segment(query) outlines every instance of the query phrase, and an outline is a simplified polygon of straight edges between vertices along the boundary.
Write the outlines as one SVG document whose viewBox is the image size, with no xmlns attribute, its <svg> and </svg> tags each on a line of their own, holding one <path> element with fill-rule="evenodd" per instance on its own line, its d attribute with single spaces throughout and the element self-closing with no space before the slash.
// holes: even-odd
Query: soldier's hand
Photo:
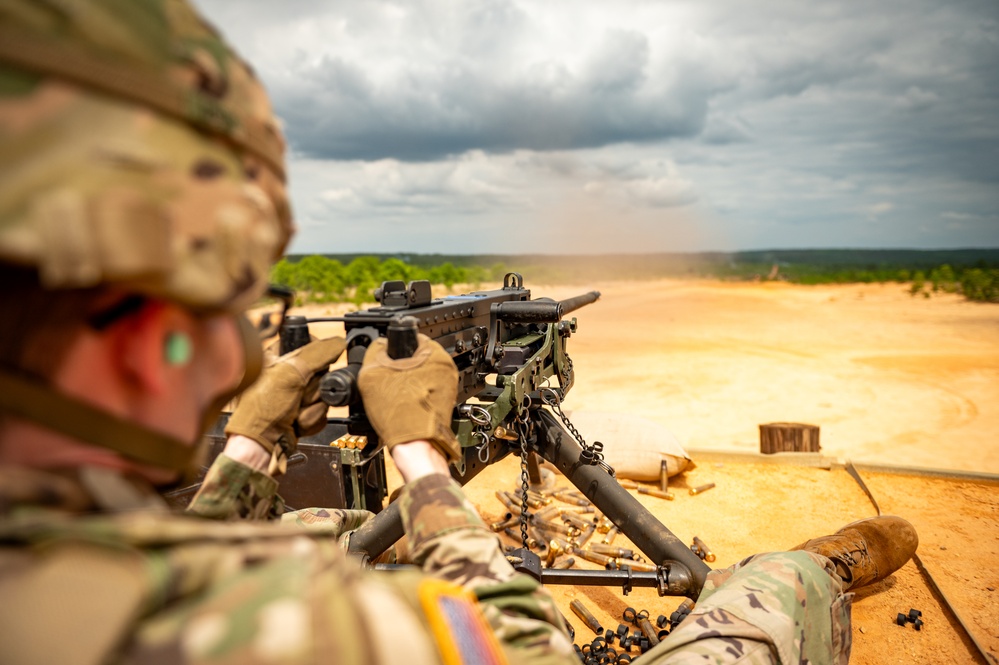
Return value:
<svg viewBox="0 0 999 665">
<path fill-rule="evenodd" d="M 271 453 L 271 462 L 268 471 L 272 474 L 285 472 L 287 459 L 295 450 L 299 437 L 318 433 L 326 424 L 327 405 L 319 399 L 320 380 L 330 366 L 341 354 L 346 346 L 343 338 L 330 338 L 309 343 L 305 346 L 277 358 L 265 368 L 259 380 L 244 392 L 224 431 L 228 435 L 242 435 L 254 440 Z"/>
<path fill-rule="evenodd" d="M 418 337 L 418 348 L 412 357 L 392 360 L 388 355 L 386 338 L 379 338 L 368 347 L 358 378 L 358 385 L 368 418 L 385 445 L 390 449 L 396 445 L 421 440 L 428 441 L 450 461 L 460 458 L 461 450 L 451 428 L 451 416 L 457 395 L 458 371 L 448 353 L 436 342 L 421 333 Z"/>
</svg>

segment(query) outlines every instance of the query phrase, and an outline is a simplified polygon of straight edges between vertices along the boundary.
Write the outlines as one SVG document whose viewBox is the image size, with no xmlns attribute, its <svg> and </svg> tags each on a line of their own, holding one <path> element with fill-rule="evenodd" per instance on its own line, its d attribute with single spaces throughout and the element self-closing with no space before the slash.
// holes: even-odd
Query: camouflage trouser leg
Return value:
<svg viewBox="0 0 999 665">
<path fill-rule="evenodd" d="M 668 637 L 640 660 L 643 664 L 716 663 L 784 663 L 848 663 L 851 644 L 850 611 L 853 594 L 843 594 L 841 580 L 833 574 L 833 565 L 827 558 L 809 552 L 797 551 L 755 555 L 730 568 L 711 572 L 694 610 Z"/>
</svg>

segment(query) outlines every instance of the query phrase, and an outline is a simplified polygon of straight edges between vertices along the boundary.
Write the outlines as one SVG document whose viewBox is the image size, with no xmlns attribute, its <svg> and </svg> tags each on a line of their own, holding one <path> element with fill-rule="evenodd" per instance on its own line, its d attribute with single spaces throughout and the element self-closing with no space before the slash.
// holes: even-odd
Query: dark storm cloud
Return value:
<svg viewBox="0 0 999 665">
<path fill-rule="evenodd" d="M 476 149 L 500 152 L 527 147 L 540 151 L 593 147 L 614 143 L 697 135 L 704 123 L 707 99 L 700 91 L 661 86 L 647 81 L 648 47 L 644 37 L 634 33 L 610 33 L 579 73 L 554 64 L 540 64 L 510 73 L 484 71 L 464 61 L 426 68 L 415 66 L 394 74 L 390 85 L 373 81 L 358 63 L 328 56 L 299 71 L 295 81 L 279 82 L 275 89 L 279 112 L 287 122 L 293 149 L 308 156 L 342 159 L 374 159 L 390 157 L 408 160 L 426 160 Z"/>
<path fill-rule="evenodd" d="M 258 68 L 284 121 L 294 157 L 314 171 L 296 184 L 296 206 L 320 227 L 322 219 L 379 219 L 392 210 L 394 229 L 408 220 L 432 232 L 446 214 L 487 217 L 548 209 L 554 196 L 653 211 L 698 204 L 718 218 L 737 247 L 831 244 L 935 246 L 999 243 L 999 3 L 988 1 L 885 0 L 877 3 L 802 3 L 798 0 L 614 3 L 554 0 L 532 3 L 503 0 L 244 3 L 233 0 L 203 0 L 204 8 Z"/>
</svg>

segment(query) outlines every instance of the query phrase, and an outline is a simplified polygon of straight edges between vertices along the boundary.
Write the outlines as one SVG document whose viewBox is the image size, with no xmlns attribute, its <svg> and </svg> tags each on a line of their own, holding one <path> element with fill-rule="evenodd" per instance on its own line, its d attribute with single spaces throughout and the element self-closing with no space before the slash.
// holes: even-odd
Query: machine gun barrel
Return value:
<svg viewBox="0 0 999 665">
<path fill-rule="evenodd" d="M 564 316 L 584 306 L 595 302 L 601 295 L 599 291 L 592 291 L 559 302 L 562 308 L 562 315 Z"/>
<path fill-rule="evenodd" d="M 595 301 L 599 298 L 600 294 L 597 290 L 561 301 L 556 301 L 548 299 L 541 299 L 526 301 L 509 301 L 495 304 L 493 310 L 498 319 L 509 322 L 524 323 L 557 323 L 567 314 Z"/>
</svg>

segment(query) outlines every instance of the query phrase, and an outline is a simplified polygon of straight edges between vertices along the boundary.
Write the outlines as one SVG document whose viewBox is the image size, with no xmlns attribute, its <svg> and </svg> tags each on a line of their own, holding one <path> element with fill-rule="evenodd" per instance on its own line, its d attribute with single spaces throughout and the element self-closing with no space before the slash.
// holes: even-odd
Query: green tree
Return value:
<svg viewBox="0 0 999 665">
<path fill-rule="evenodd" d="M 984 302 L 999 302 L 999 270 L 995 269 L 989 270 L 976 268 L 964 271 L 960 280 L 961 290 L 964 296 L 970 300 Z"/>
<path fill-rule="evenodd" d="M 439 284 L 443 284 L 450 289 L 455 283 L 463 282 L 467 281 L 464 269 L 454 266 L 450 261 L 435 267 L 430 270 L 429 278 L 432 283 Z"/>
<path fill-rule="evenodd" d="M 380 265 L 377 257 L 371 256 L 362 256 L 356 258 L 347 265 L 346 270 L 347 284 L 356 288 L 363 284 L 374 283 L 378 282 Z"/>
<path fill-rule="evenodd" d="M 408 281 L 412 279 L 411 275 L 412 271 L 408 265 L 399 259 L 393 258 L 389 258 L 382 262 L 378 270 L 378 278 L 380 282 L 397 280 Z"/>
</svg>

